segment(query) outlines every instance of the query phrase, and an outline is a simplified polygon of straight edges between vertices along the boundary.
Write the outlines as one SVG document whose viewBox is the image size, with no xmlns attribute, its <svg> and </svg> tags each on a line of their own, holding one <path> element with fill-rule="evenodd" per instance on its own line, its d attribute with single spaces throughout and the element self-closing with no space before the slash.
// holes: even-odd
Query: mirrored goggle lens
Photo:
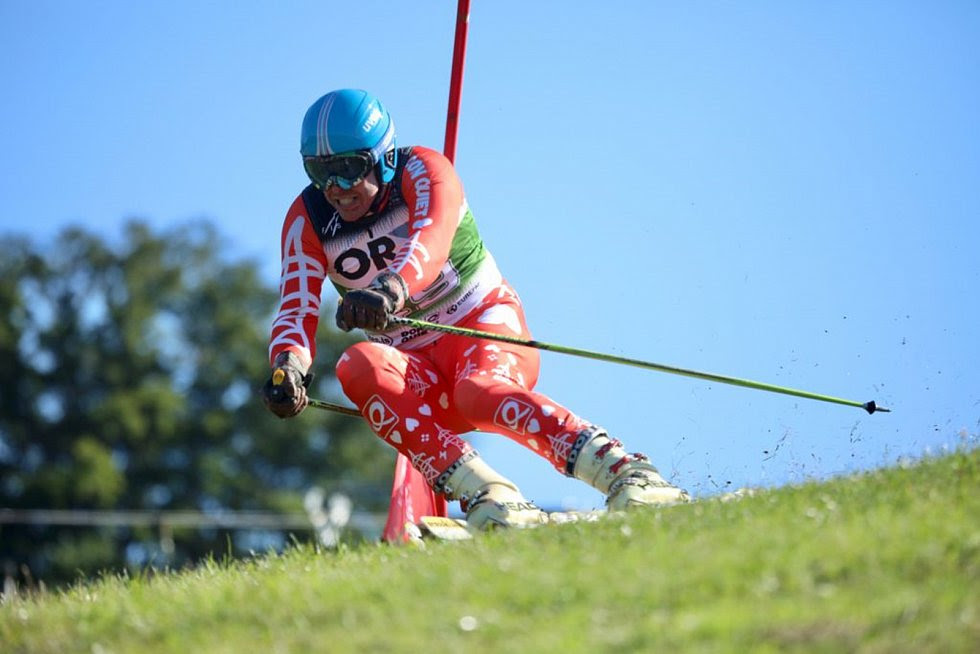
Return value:
<svg viewBox="0 0 980 654">
<path fill-rule="evenodd" d="M 373 161 L 367 153 L 356 153 L 349 155 L 342 155 L 327 157 L 304 157 L 304 166 L 308 175 L 313 182 L 321 187 L 325 187 L 335 183 L 339 183 L 346 188 L 355 184 L 367 176 L 373 166 Z"/>
</svg>

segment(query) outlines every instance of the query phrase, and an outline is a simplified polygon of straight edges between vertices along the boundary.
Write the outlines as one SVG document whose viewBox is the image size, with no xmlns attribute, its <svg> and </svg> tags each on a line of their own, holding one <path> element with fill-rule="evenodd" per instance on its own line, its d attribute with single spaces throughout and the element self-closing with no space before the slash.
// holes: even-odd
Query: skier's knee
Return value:
<svg viewBox="0 0 980 654">
<path fill-rule="evenodd" d="M 477 414 L 486 402 L 486 397 L 493 385 L 484 378 L 471 376 L 463 379 L 456 384 L 453 391 L 453 404 L 461 415 L 469 417 Z"/>
<path fill-rule="evenodd" d="M 384 368 L 382 364 L 385 355 L 384 346 L 365 341 L 357 343 L 347 348 L 338 360 L 336 367 L 336 376 L 346 396 L 358 405 L 367 399 L 381 384 Z"/>
</svg>

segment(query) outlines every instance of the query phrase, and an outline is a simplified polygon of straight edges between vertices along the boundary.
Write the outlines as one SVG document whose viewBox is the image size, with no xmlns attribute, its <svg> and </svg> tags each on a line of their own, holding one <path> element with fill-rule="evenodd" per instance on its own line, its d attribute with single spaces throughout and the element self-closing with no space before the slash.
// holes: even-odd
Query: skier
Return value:
<svg viewBox="0 0 980 654">
<path fill-rule="evenodd" d="M 404 316 L 530 339 L 519 296 L 503 277 L 481 238 L 453 166 L 442 154 L 422 146 L 396 147 L 393 119 L 378 99 L 363 90 L 341 89 L 320 97 L 306 112 L 301 128 L 301 155 L 310 183 L 287 211 L 281 234 L 282 262 L 279 311 L 272 328 L 269 362 L 286 374 L 277 386 L 271 377 L 262 389 L 266 406 L 282 419 L 297 415 L 307 406 L 306 383 L 316 352 L 315 338 L 323 280 L 329 279 L 341 296 L 335 320 L 340 330 L 363 329 L 369 339 L 349 347 L 336 363 L 336 374 L 347 397 L 356 405 L 376 435 L 406 456 L 436 492 L 459 502 L 471 529 L 538 524 L 548 516 L 524 497 L 516 485 L 490 467 L 461 435 L 474 430 L 504 434 L 549 461 L 560 473 L 582 480 L 606 495 L 609 510 L 687 501 L 687 493 L 667 482 L 644 455 L 627 453 L 621 443 L 550 398 L 535 391 L 540 357 L 534 348 L 390 325 L 391 316 Z"/>
</svg>

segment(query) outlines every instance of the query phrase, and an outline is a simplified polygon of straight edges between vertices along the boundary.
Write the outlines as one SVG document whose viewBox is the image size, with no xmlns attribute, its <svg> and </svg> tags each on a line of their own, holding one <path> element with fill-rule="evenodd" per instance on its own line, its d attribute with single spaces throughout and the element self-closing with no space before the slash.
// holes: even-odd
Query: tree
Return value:
<svg viewBox="0 0 980 654">
<path fill-rule="evenodd" d="M 227 261 L 219 255 L 220 238 L 213 227 L 201 222 L 155 235 L 147 225 L 133 221 L 125 227 L 121 245 L 114 247 L 83 228 L 69 228 L 43 250 L 22 237 L 0 239 L 0 431 L 0 508 L 300 511 L 304 492 L 314 485 L 352 495 L 359 509 L 380 510 L 385 506 L 394 456 L 358 419 L 312 410 L 285 422 L 265 411 L 257 392 L 268 374 L 268 333 L 278 294 L 261 282 L 251 261 Z M 151 529 L 109 528 L 89 531 L 71 527 L 4 525 L 0 531 L 0 559 L 9 568 L 24 565 L 48 582 L 144 561 L 177 566 L 210 554 L 240 553 L 250 544 L 211 529 L 176 533 L 174 553 L 162 552 Z M 348 336 L 321 328 L 315 396 L 337 395 L 332 364 L 350 341 Z"/>
</svg>

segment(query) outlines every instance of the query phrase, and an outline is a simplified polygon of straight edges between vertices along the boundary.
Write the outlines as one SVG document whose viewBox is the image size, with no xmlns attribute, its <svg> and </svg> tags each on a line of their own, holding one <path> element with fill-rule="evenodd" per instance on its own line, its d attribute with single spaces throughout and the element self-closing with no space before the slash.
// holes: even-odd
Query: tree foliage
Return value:
<svg viewBox="0 0 980 654">
<path fill-rule="evenodd" d="M 311 410 L 292 420 L 280 421 L 265 410 L 257 391 L 268 375 L 268 334 L 278 294 L 262 282 L 252 261 L 229 261 L 220 254 L 221 238 L 210 225 L 198 222 L 159 234 L 136 220 L 125 227 L 121 243 L 114 245 L 84 229 L 68 228 L 43 248 L 20 236 L 0 239 L 0 474 L 0 507 L 19 509 L 60 509 L 301 511 L 304 492 L 314 485 L 352 495 L 357 509 L 383 509 L 394 456 L 357 419 Z M 247 549 L 249 542 L 218 530 L 182 531 L 171 554 L 161 550 L 154 530 L 119 527 L 92 529 L 38 525 L 4 525 L 0 527 L 0 558 L 8 570 L 29 568 L 35 576 L 56 582 L 84 573 L 147 562 L 174 567 L 214 552 L 219 556 Z M 321 329 L 315 396 L 338 396 L 332 365 L 349 341 L 347 336 Z"/>
</svg>

